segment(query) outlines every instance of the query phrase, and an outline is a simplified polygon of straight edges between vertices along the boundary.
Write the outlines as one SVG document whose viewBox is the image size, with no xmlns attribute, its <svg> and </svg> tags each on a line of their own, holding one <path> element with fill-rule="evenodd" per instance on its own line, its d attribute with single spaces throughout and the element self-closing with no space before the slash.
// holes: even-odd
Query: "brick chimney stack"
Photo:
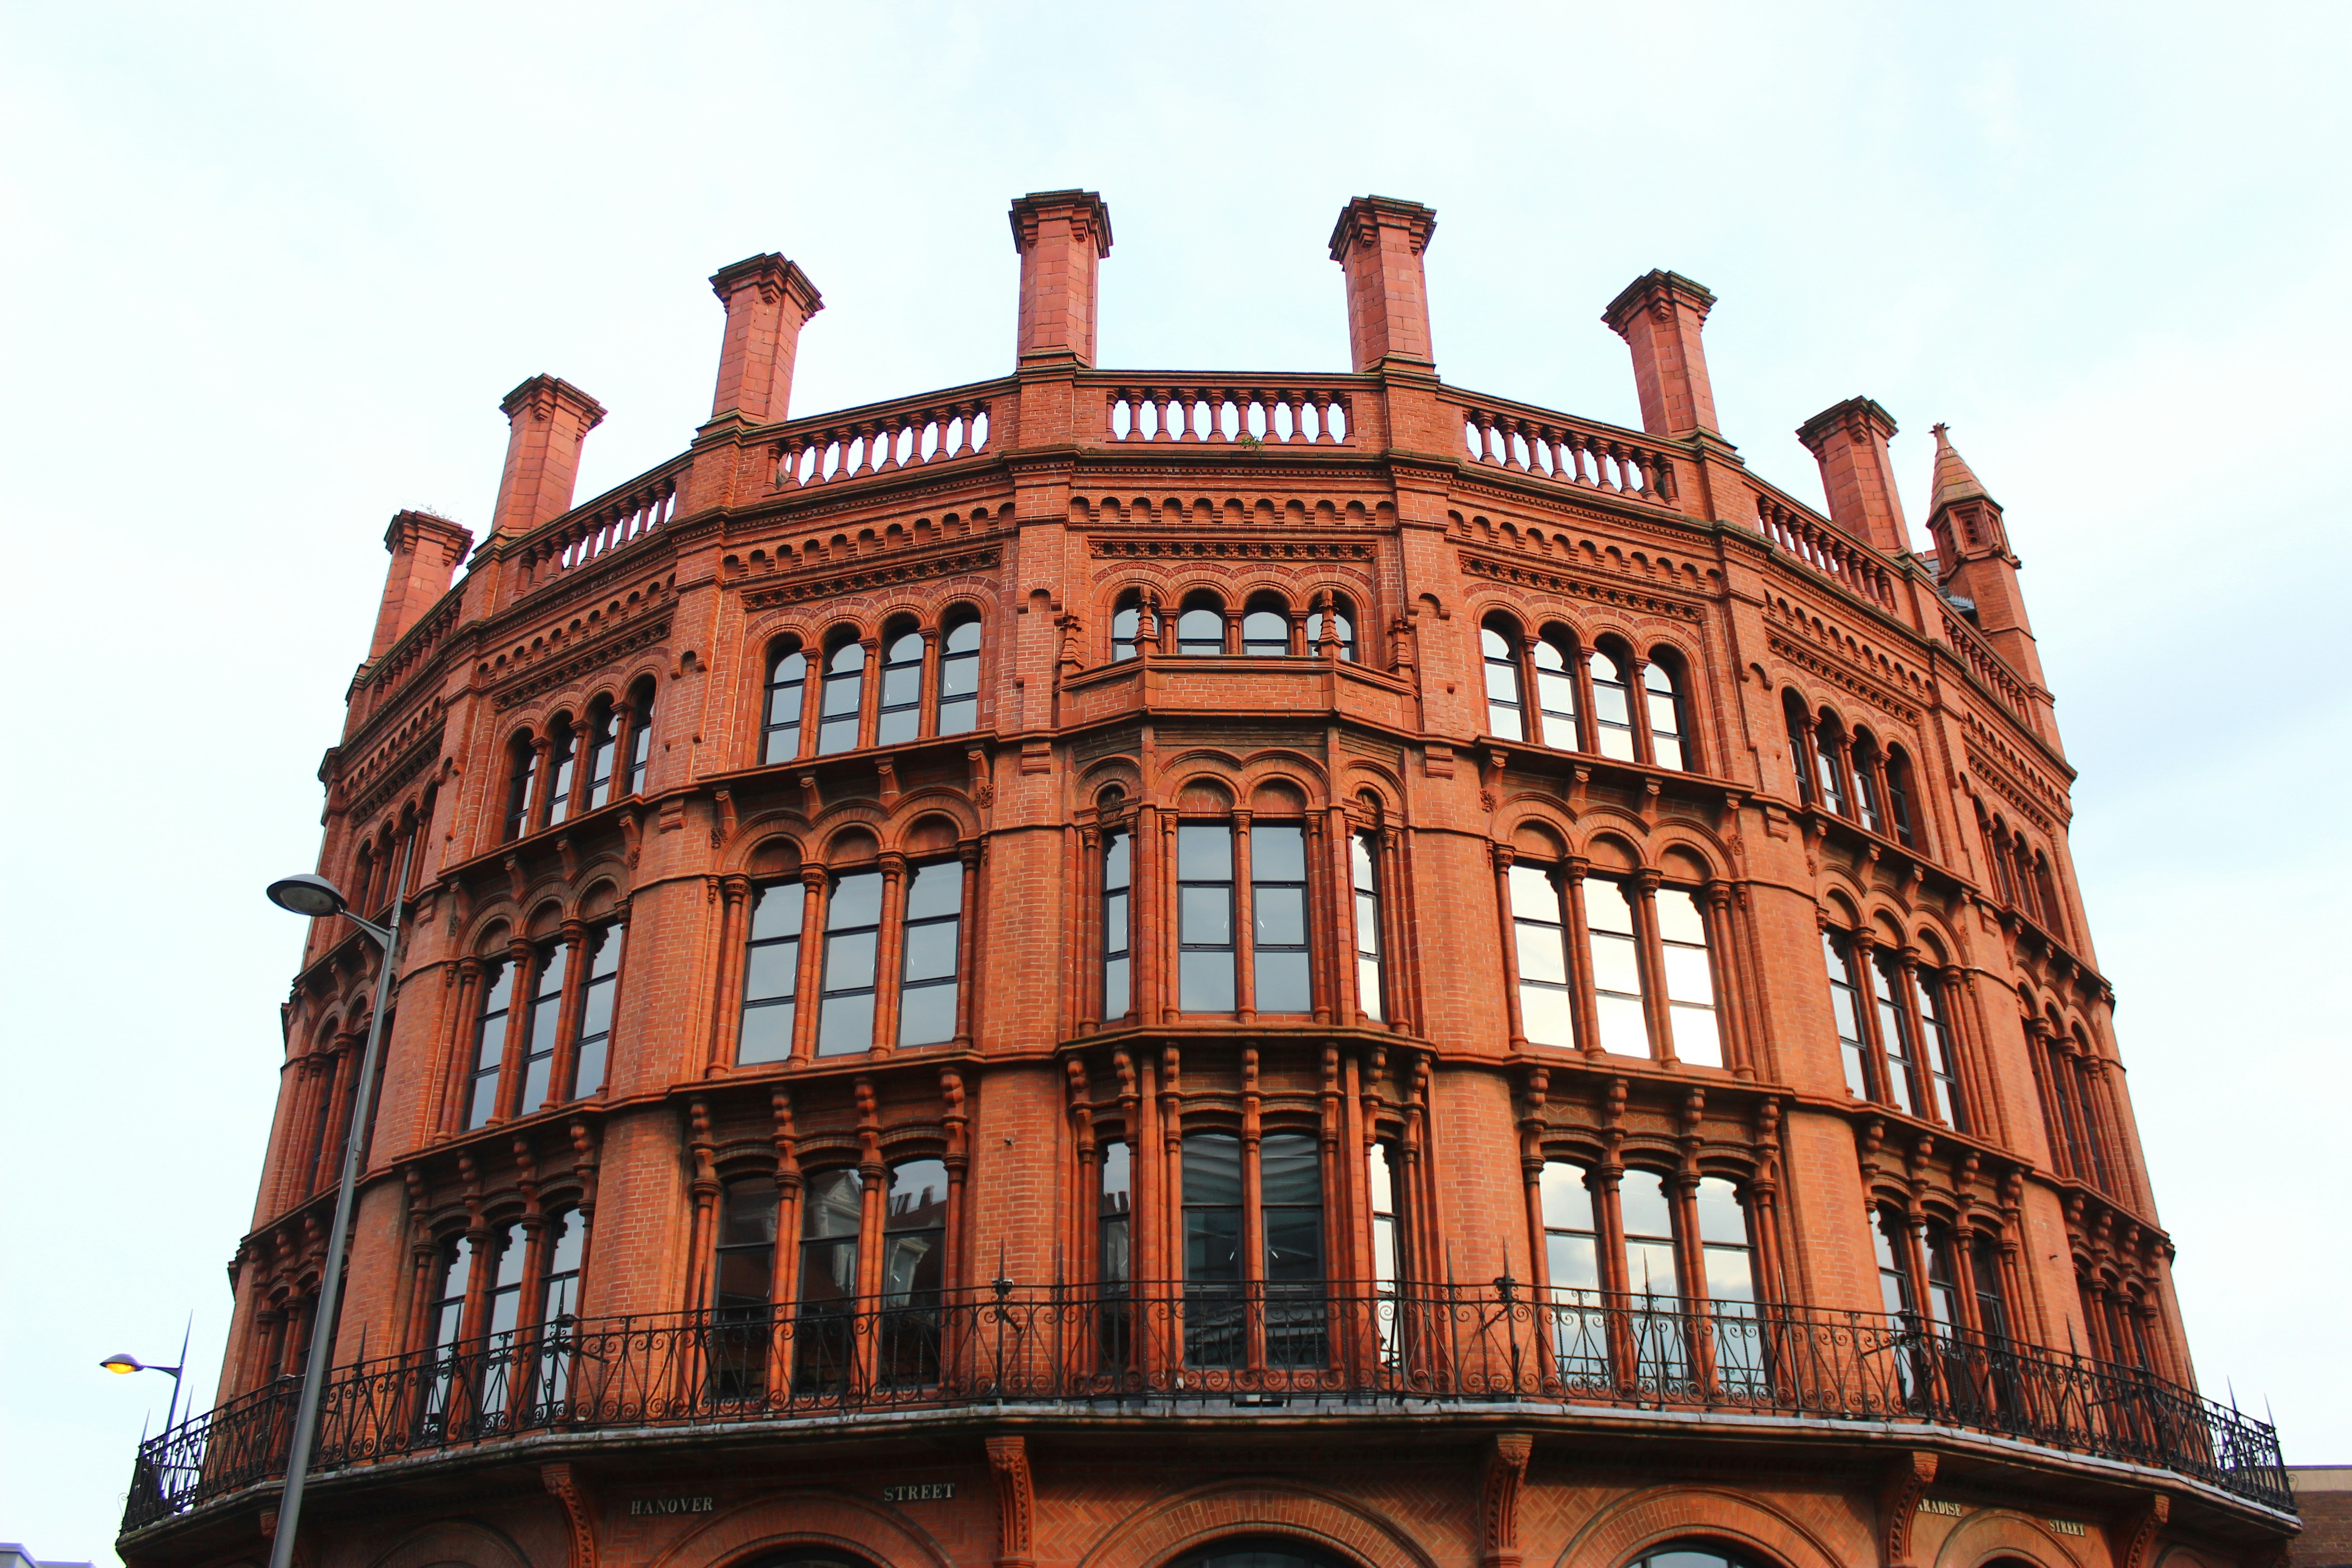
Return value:
<svg viewBox="0 0 2352 1568">
<path fill-rule="evenodd" d="M 1340 213 L 1330 240 L 1330 256 L 1345 271 L 1352 368 L 1360 374 L 1392 359 L 1421 367 L 1434 366 L 1422 255 L 1434 230 L 1434 210 L 1419 204 L 1374 195 L 1355 198 Z"/>
<path fill-rule="evenodd" d="M 1108 209 L 1097 193 L 1071 189 L 1030 194 L 1013 201 L 1008 216 L 1021 262 L 1017 352 L 1021 359 L 1069 356 L 1088 368 L 1095 363 L 1098 313 L 1097 263 L 1108 255 L 1113 238 Z"/>
<path fill-rule="evenodd" d="M 448 589 L 473 541 L 471 531 L 454 521 L 428 513 L 405 509 L 393 517 L 383 540 L 391 560 L 378 618 L 367 658 L 373 662 L 404 636 Z"/>
<path fill-rule="evenodd" d="M 1898 429 L 1893 416 L 1874 401 L 1858 395 L 1826 409 L 1800 426 L 1795 433 L 1818 461 L 1832 518 L 1843 530 L 1888 553 L 1905 552 L 1912 547 L 1893 474 L 1886 444 Z"/>
<path fill-rule="evenodd" d="M 586 434 L 604 419 L 606 410 L 594 398 L 565 381 L 542 374 L 518 385 L 499 405 L 510 420 L 509 443 L 493 521 L 492 535 L 509 537 L 525 533 L 567 510 L 571 506 L 581 447 Z"/>
<path fill-rule="evenodd" d="M 1654 270 L 1628 285 L 1609 306 L 1601 320 L 1628 342 L 1633 357 L 1644 430 L 1654 436 L 1680 438 L 1700 431 L 1717 432 L 1717 421 L 1702 343 L 1702 326 L 1717 297 L 1697 282 L 1670 271 Z"/>
<path fill-rule="evenodd" d="M 820 293 L 797 264 L 775 253 L 748 258 L 716 272 L 709 281 L 728 313 L 712 408 L 713 418 L 733 411 L 755 425 L 786 420 L 799 333 L 807 320 L 824 308 Z"/>
</svg>

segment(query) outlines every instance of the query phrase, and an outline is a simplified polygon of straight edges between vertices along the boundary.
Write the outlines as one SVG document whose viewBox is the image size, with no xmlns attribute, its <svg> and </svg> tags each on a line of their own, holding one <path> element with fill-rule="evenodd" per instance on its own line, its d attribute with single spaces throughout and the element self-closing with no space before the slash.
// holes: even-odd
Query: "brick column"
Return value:
<svg viewBox="0 0 2352 1568">
<path fill-rule="evenodd" d="M 1843 530 L 1891 554 L 1909 550 L 1907 531 L 1887 451 L 1887 441 L 1898 432 L 1893 416 L 1873 400 L 1856 395 L 1822 411 L 1796 429 L 1797 436 L 1817 459 L 1832 521 Z"/>
<path fill-rule="evenodd" d="M 820 293 L 798 265 L 775 253 L 751 257 L 719 270 L 709 279 L 727 315 L 712 407 L 712 417 L 732 412 L 757 425 L 786 420 L 798 338 L 804 322 L 824 308 Z"/>
<path fill-rule="evenodd" d="M 1330 256 L 1345 271 L 1352 369 L 1361 374 L 1390 361 L 1403 361 L 1420 368 L 1434 364 L 1422 256 L 1434 230 L 1434 211 L 1417 203 L 1374 195 L 1356 197 L 1341 211 L 1329 241 Z"/>
<path fill-rule="evenodd" d="M 510 422 L 509 447 L 494 513 L 493 536 L 507 539 L 525 533 L 570 510 L 582 444 L 586 434 L 603 420 L 606 411 L 593 396 L 560 378 L 541 374 L 515 387 L 499 405 Z"/>
<path fill-rule="evenodd" d="M 1645 433 L 1675 438 L 1718 427 L 1702 342 L 1702 325 L 1716 299 L 1708 289 L 1680 274 L 1654 269 L 1627 286 L 1605 310 L 1602 321 L 1629 343 Z"/>
<path fill-rule="evenodd" d="M 1021 259 L 1017 353 L 1020 359 L 1068 357 L 1083 367 L 1095 363 L 1098 311 L 1097 268 L 1111 248 L 1112 232 L 1107 206 L 1097 193 L 1069 189 L 1028 194 L 1013 202 L 1009 216 L 1013 239 Z"/>
<path fill-rule="evenodd" d="M 394 515 L 384 535 L 384 545 L 391 558 L 378 618 L 367 658 L 372 664 L 405 634 L 446 591 L 474 542 L 470 531 L 448 520 L 417 510 L 404 510 Z"/>
</svg>

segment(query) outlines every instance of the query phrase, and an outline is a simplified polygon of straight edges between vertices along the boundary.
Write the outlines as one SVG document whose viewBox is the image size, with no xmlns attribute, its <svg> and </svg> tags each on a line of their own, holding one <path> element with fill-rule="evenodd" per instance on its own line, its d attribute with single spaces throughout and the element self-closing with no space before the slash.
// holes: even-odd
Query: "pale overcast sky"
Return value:
<svg viewBox="0 0 2352 1568">
<path fill-rule="evenodd" d="M 1143 367 L 1345 369 L 1341 280 L 1324 247 L 1339 205 L 1368 191 L 1427 202 L 1441 216 L 1428 260 L 1437 361 L 1451 383 L 1637 425 L 1627 353 L 1596 318 L 1638 272 L 1671 267 L 1720 295 L 1706 338 L 1723 429 L 1760 473 L 1813 500 L 1820 484 L 1792 427 L 1857 392 L 1894 412 L 1906 504 L 1920 524 L 1937 419 L 2004 505 L 2078 784 L 2074 840 L 2204 1386 L 2277 1415 L 2292 1461 L 2352 1462 L 2341 1144 L 2348 697 L 2335 531 L 2346 464 L 2352 9 L 2340 5 L 1335 5 L 0 6 L 0 505 L 10 566 L 10 842 L 0 914 L 1 1532 L 45 1556 L 107 1562 L 140 1428 L 161 1422 L 169 1380 L 100 1373 L 109 1352 L 167 1360 L 193 1310 L 192 1394 L 208 1402 L 231 1303 L 222 1270 L 248 1219 L 282 1050 L 277 1019 L 303 931 L 259 898 L 270 876 L 315 862 L 321 754 L 373 620 L 388 515 L 416 505 L 484 526 L 504 450 L 499 397 L 541 370 L 587 387 L 613 411 L 587 443 L 583 499 L 677 451 L 708 407 L 721 315 L 703 279 L 721 263 L 774 249 L 801 261 L 827 301 L 804 338 L 793 406 L 816 411 L 1003 374 L 1012 363 L 1015 270 L 1003 210 L 1023 191 L 1082 184 L 1109 202 L 1118 244 L 1103 272 L 1101 363 Z"/>
</svg>

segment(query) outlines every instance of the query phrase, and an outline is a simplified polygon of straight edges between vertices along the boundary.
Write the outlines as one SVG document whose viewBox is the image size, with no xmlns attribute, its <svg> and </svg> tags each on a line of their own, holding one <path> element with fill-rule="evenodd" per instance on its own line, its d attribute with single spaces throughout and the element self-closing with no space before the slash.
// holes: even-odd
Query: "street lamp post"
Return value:
<svg viewBox="0 0 2352 1568">
<path fill-rule="evenodd" d="M 192 1333 L 193 1312 L 184 1333 L 179 1365 L 164 1366 L 143 1363 L 127 1352 L 111 1355 L 100 1363 L 102 1368 L 115 1373 L 126 1375 L 142 1371 L 155 1371 L 170 1374 L 174 1385 L 168 1405 L 164 1429 L 168 1434 L 176 1413 L 176 1400 L 182 1389 L 182 1375 L 186 1366 L 188 1343 Z"/>
<path fill-rule="evenodd" d="M 279 1500 L 269 1568 L 291 1568 L 305 1482 L 326 1379 L 329 1347 L 339 1308 L 342 1268 L 364 1135 L 371 1111 L 377 1058 L 389 1002 L 414 839 L 404 849 L 389 923 L 381 926 L 349 910 L 342 894 L 324 878 L 307 874 L 282 879 L 269 886 L 267 896 L 283 909 L 317 919 L 341 914 L 376 940 L 383 951 L 374 1004 L 359 1073 L 337 1190 L 337 1198 L 298 1404 L 286 1478 Z"/>
</svg>

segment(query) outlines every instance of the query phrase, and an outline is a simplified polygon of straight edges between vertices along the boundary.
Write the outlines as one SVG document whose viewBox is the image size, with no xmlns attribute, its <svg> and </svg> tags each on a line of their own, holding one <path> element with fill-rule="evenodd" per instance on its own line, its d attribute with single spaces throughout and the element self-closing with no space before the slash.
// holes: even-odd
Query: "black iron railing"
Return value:
<svg viewBox="0 0 2352 1568">
<path fill-rule="evenodd" d="M 324 1397 L 315 1465 L 327 1470 L 541 1433 L 1022 1402 L 1149 1408 L 1179 1403 L 1419 1407 L 1430 1402 L 1507 1402 L 1944 1425 L 2171 1470 L 2283 1510 L 2294 1508 L 2274 1428 L 2142 1372 L 1885 1315 L 1789 1307 L 1702 1306 L 1569 1291 L 1540 1301 L 1504 1279 L 1489 1289 L 1136 1285 L 1121 1289 L 998 1285 L 967 1293 L 857 1300 L 822 1311 L 704 1313 L 563 1321 L 436 1351 L 364 1362 L 334 1372 Z M 131 1531 L 284 1473 L 295 1391 L 290 1381 L 230 1402 L 141 1445 L 123 1527 Z"/>
</svg>

